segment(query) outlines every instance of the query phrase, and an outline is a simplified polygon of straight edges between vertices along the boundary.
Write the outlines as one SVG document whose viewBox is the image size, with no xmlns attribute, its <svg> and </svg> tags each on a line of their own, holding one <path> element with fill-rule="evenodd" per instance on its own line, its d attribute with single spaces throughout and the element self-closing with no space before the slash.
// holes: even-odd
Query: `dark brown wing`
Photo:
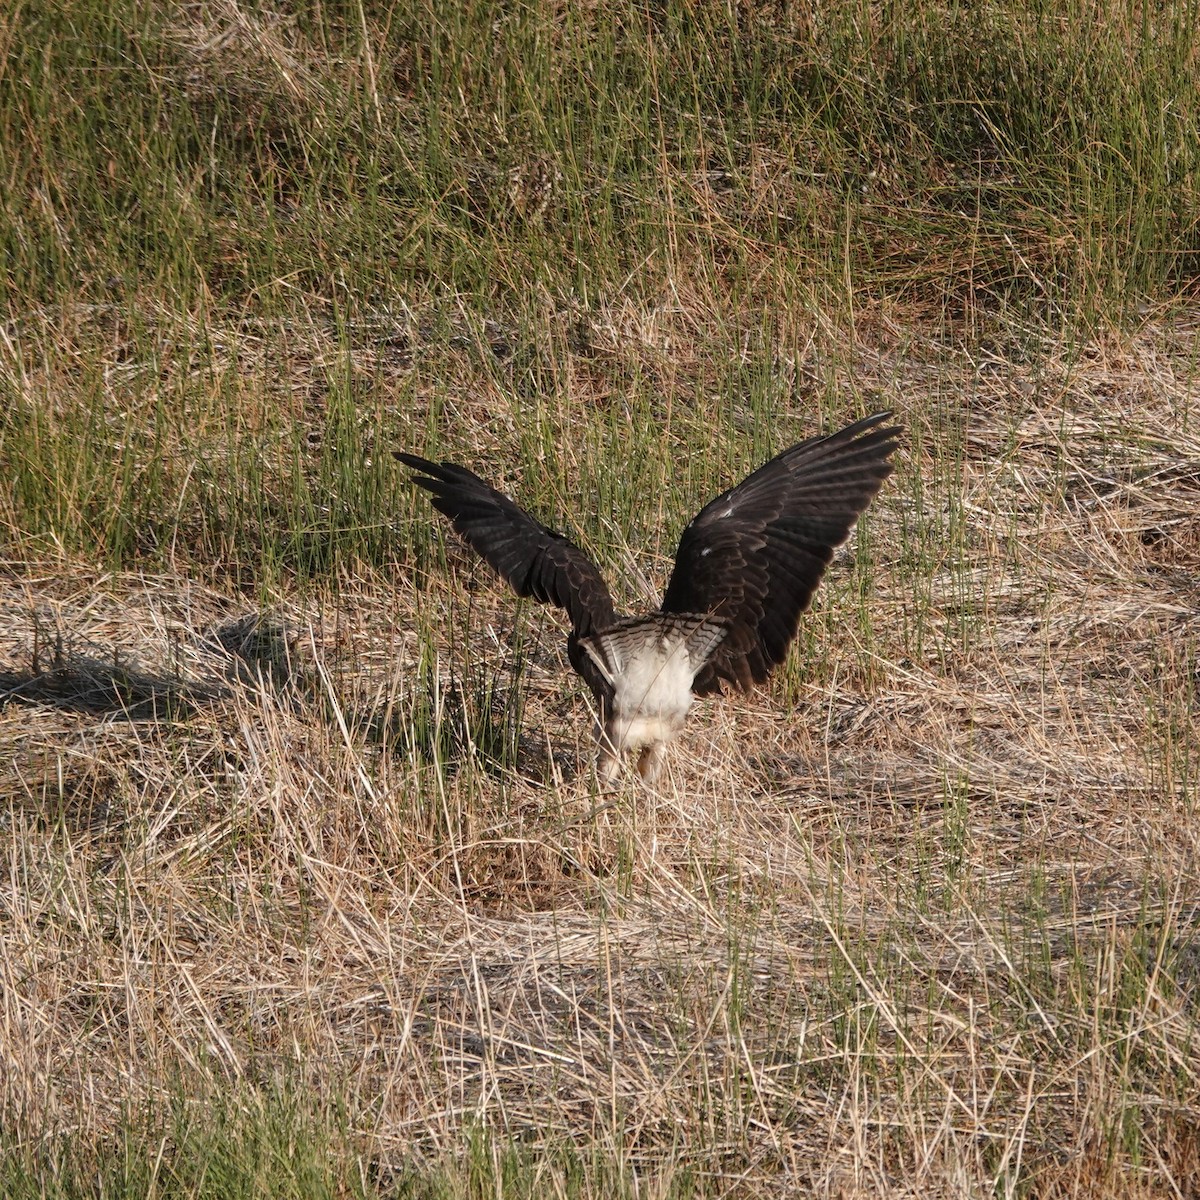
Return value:
<svg viewBox="0 0 1200 1200">
<path fill-rule="evenodd" d="M 720 691 L 722 679 L 744 689 L 762 680 L 784 659 L 804 611 L 836 549 L 893 469 L 888 459 L 898 445 L 900 426 L 882 426 L 893 414 L 883 411 L 831 435 L 810 439 L 779 454 L 736 486 L 707 504 L 684 530 L 662 606 L 664 612 L 714 615 L 726 619 L 731 630 L 692 684 L 697 696 Z"/>
<path fill-rule="evenodd" d="M 607 628 L 614 622 L 613 604 L 606 585 L 588 556 L 564 536 L 545 526 L 470 471 L 448 462 L 435 463 L 411 454 L 395 451 L 395 457 L 418 473 L 413 481 L 433 494 L 432 504 L 450 519 L 454 528 L 520 595 L 555 604 L 567 612 L 576 638 Z"/>
</svg>

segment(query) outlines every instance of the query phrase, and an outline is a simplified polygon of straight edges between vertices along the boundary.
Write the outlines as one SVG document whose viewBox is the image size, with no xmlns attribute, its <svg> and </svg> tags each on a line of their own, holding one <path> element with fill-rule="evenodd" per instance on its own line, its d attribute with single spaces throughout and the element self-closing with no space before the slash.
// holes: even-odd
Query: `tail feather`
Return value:
<svg viewBox="0 0 1200 1200">
<path fill-rule="evenodd" d="M 614 684 L 644 648 L 655 647 L 665 650 L 683 643 L 693 675 L 701 670 L 728 633 L 726 622 L 711 617 L 692 614 L 654 613 L 646 616 L 623 620 L 604 631 L 581 639 L 580 644 L 609 684 Z"/>
</svg>

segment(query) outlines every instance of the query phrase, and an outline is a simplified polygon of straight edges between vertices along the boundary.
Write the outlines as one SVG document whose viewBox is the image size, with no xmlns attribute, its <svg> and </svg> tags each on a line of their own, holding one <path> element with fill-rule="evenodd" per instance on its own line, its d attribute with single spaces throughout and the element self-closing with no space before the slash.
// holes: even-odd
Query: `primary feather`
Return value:
<svg viewBox="0 0 1200 1200">
<path fill-rule="evenodd" d="M 660 612 L 641 618 L 620 618 L 596 566 L 576 544 L 540 522 L 466 468 L 395 451 L 458 533 L 521 595 L 557 605 L 569 616 L 568 658 L 595 695 L 599 710 L 600 771 L 607 779 L 615 775 L 622 750 L 645 745 L 638 769 L 657 767 L 662 744 L 680 728 L 694 697 L 721 691 L 723 681 L 745 689 L 763 680 L 785 657 L 804 611 L 835 551 L 893 469 L 889 461 L 903 429 L 883 424 L 892 416 L 885 412 L 863 419 L 834 434 L 807 440 L 785 451 L 705 506 L 684 529 Z"/>
</svg>

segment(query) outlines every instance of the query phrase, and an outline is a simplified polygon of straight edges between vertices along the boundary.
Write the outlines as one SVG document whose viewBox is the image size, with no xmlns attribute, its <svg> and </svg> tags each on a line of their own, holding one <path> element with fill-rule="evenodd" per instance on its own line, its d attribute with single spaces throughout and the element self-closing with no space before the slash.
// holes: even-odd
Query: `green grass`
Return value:
<svg viewBox="0 0 1200 1200">
<path fill-rule="evenodd" d="M 223 1200 L 254 1196 L 319 1200 L 364 1199 L 384 1194 L 369 1181 L 369 1166 L 346 1152 L 335 1116 L 310 1112 L 297 1097 L 265 1089 L 260 1095 L 246 1089 L 199 1104 L 181 1088 L 175 1096 L 164 1098 L 161 1110 L 130 1113 L 118 1135 L 107 1143 L 95 1144 L 63 1134 L 22 1146 L 14 1140 L 0 1148 L 0 1182 L 13 1200 L 66 1200 L 87 1197 L 115 1200 L 131 1196 Z M 391 1192 L 398 1196 L 438 1195 L 431 1186 Z"/>
<path fill-rule="evenodd" d="M 1200 16 L 1186 5 L 441 4 L 24 3 L 0 13 L 0 1189 L 13 1197 L 342 1197 L 916 1195 L 1157 1197 L 1198 1191 L 1197 906 L 1197 283 L 1200 278 Z M 453 539 L 389 454 L 397 447 L 470 465 L 596 556 L 621 608 L 644 608 L 664 582 L 681 528 L 699 506 L 787 444 L 886 407 L 907 427 L 896 471 L 820 589 L 790 658 L 766 690 L 698 707 L 659 791 L 596 792 L 583 687 L 565 669 L 558 618 L 511 595 Z"/>
<path fill-rule="evenodd" d="M 498 1139 L 483 1129 L 468 1131 L 462 1152 L 451 1161 L 415 1156 L 406 1164 L 384 1166 L 354 1151 L 343 1113 L 320 1110 L 296 1092 L 242 1087 L 201 1100 L 182 1087 L 164 1100 L 163 1110 L 130 1113 L 117 1138 L 97 1145 L 68 1135 L 51 1136 L 36 1144 L 0 1143 L 0 1185 L 11 1200 L 120 1200 L 147 1197 L 186 1200 L 466 1200 L 498 1195 L 518 1199 L 554 1196 L 569 1200 L 585 1196 L 635 1197 L 646 1184 L 617 1160 L 590 1160 L 567 1144 L 535 1159 L 517 1143 Z M 664 1200 L 717 1193 L 682 1165 L 648 1182 Z"/>
<path fill-rule="evenodd" d="M 715 427 L 757 459 L 779 445 L 778 408 L 808 401 L 799 379 L 781 387 L 776 367 L 814 337 L 828 354 L 864 316 L 896 307 L 927 314 L 934 328 L 990 336 L 1027 317 L 1081 330 L 1193 289 L 1200 266 L 1200 204 L 1194 14 L 1113 7 L 826 8 L 814 22 L 772 8 L 755 17 L 674 5 L 636 14 L 607 9 L 415 5 L 380 12 L 330 4 L 302 16 L 81 1 L 62 6 L 19 5 L 3 21 L 0 126 L 7 164 L 0 183 L 1 305 L 11 323 L 3 376 L 9 400 L 0 447 L 13 468 L 10 558 L 29 546 L 103 555 L 112 565 L 181 562 L 257 577 L 261 560 L 282 574 L 322 578 L 337 561 L 387 563 L 394 545 L 377 513 L 397 505 L 379 449 L 443 429 L 456 450 L 463 423 L 439 418 L 444 393 L 463 385 L 548 407 L 507 450 L 518 461 L 546 457 L 546 488 L 602 485 L 603 462 L 564 459 L 563 427 L 597 455 L 634 429 L 660 434 L 646 468 L 662 473 L 665 449 Z M 263 394 L 284 363 L 302 367 L 303 394 Z M 583 413 L 566 396 L 582 378 L 597 391 Z M 701 495 L 717 482 L 718 456 L 695 479 Z M 743 428 L 739 396 L 768 419 Z M 643 347 L 619 345 L 641 320 Z"/>
</svg>

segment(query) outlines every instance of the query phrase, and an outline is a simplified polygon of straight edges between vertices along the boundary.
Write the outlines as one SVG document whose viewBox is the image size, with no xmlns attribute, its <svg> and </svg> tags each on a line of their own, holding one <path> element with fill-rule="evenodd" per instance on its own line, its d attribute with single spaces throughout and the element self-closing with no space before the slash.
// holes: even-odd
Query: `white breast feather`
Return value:
<svg viewBox="0 0 1200 1200">
<path fill-rule="evenodd" d="M 649 643 L 634 654 L 614 681 L 613 722 L 612 735 L 619 748 L 667 740 L 682 726 L 693 700 L 691 687 L 697 669 L 692 665 L 685 641 L 682 637 L 672 644 Z"/>
</svg>

